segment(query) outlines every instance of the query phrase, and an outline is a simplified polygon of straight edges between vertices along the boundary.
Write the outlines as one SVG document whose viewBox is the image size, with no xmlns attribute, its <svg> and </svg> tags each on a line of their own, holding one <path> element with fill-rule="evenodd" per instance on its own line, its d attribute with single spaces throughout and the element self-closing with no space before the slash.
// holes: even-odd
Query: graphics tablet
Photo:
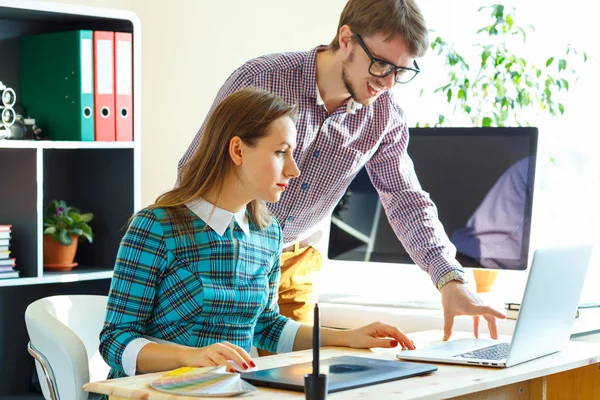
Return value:
<svg viewBox="0 0 600 400">
<path fill-rule="evenodd" d="M 401 362 L 390 360 L 382 360 L 370 358 L 347 356 L 341 356 L 320 361 L 320 373 L 328 375 L 328 392 L 331 393 L 381 383 L 397 380 L 430 373 L 437 370 L 437 366 L 420 363 Z M 242 379 L 256 386 L 283 389 L 304 392 L 304 375 L 312 372 L 312 362 L 299 364 L 245 373 L 241 374 Z"/>
</svg>

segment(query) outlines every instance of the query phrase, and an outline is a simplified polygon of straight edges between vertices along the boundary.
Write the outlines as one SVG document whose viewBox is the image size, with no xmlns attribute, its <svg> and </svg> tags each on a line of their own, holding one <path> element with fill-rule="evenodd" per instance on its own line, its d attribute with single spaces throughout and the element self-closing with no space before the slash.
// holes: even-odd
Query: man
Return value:
<svg viewBox="0 0 600 400">
<path fill-rule="evenodd" d="M 486 318 L 493 339 L 497 337 L 496 318 L 504 318 L 503 314 L 487 306 L 466 286 L 460 264 L 454 259 L 455 251 L 437 217 L 437 211 L 428 194 L 422 191 L 407 153 L 408 131 L 404 115 L 389 91 L 395 84 L 407 84 L 419 73 L 415 58 L 423 56 L 428 48 L 428 32 L 421 12 L 414 0 L 349 0 L 341 15 L 337 34 L 329 46 L 320 46 L 307 52 L 272 54 L 248 61 L 230 76 L 219 92 L 213 106 L 230 93 L 247 86 L 254 86 L 274 93 L 299 107 L 297 147 L 294 154 L 302 175 L 293 180 L 278 203 L 268 205 L 280 222 L 285 240 L 281 264 L 280 307 L 282 314 L 309 324 L 313 303 L 310 273 L 320 268 L 321 257 L 310 244 L 314 244 L 316 225 L 329 215 L 358 171 L 365 166 L 380 196 L 392 227 L 415 262 L 430 275 L 434 283 L 441 292 L 444 311 L 444 341 L 450 337 L 455 315 L 470 315 L 474 316 L 474 332 L 477 337 L 480 316 Z M 202 133 L 202 127 L 180 162 L 180 167 L 191 157 Z"/>
</svg>

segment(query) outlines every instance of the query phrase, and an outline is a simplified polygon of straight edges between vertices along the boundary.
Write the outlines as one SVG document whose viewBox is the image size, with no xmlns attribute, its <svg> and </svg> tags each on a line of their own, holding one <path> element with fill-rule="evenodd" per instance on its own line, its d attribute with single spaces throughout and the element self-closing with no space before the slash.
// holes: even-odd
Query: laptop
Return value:
<svg viewBox="0 0 600 400">
<path fill-rule="evenodd" d="M 511 342 L 505 342 L 488 339 L 463 339 L 453 340 L 426 348 L 406 351 L 397 354 L 398 359 L 458 364 L 477 365 L 487 367 L 508 367 L 560 351 L 566 346 L 569 341 L 593 246 L 575 246 L 573 247 L 539 249 L 535 251 L 531 268 Z"/>
<path fill-rule="evenodd" d="M 340 356 L 320 361 L 320 372 L 328 375 L 328 393 L 336 392 L 381 383 L 427 374 L 437 370 L 437 366 L 426 364 L 414 363 L 349 356 Z M 299 364 L 245 373 L 241 374 L 242 379 L 256 386 L 273 388 L 304 392 L 304 375 L 312 372 L 312 362 Z"/>
</svg>

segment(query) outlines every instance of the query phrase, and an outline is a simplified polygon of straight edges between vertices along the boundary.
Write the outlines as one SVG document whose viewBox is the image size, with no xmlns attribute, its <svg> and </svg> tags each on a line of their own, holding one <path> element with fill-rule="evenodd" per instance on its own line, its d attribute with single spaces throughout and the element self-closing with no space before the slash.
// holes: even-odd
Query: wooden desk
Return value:
<svg viewBox="0 0 600 400">
<path fill-rule="evenodd" d="M 459 397 L 465 400 L 481 399 L 490 400 L 528 399 L 561 400 L 565 399 L 590 400 L 600 398 L 600 344 L 576 342 L 571 341 L 564 351 L 505 369 L 496 369 L 470 366 L 438 365 L 438 371 L 426 376 L 386 383 L 330 394 L 327 398 L 338 399 L 435 399 Z M 150 388 L 149 383 L 163 373 L 155 373 L 140 376 L 90 383 L 83 387 L 87 391 L 108 394 L 111 400 L 136 399 L 159 400 L 188 400 L 193 398 L 164 394 Z M 390 349 L 359 350 L 344 348 L 326 348 L 321 353 L 321 359 L 344 355 L 361 356 L 393 360 L 398 350 Z M 311 350 L 266 357 L 256 359 L 258 368 L 263 369 L 311 361 Z M 256 400 L 303 399 L 304 393 L 261 388 L 257 391 L 240 397 Z M 442 331 L 426 331 L 410 334 L 417 346 L 430 345 L 440 341 Z M 454 332 L 453 338 L 470 337 L 471 333 L 465 332 Z"/>
</svg>

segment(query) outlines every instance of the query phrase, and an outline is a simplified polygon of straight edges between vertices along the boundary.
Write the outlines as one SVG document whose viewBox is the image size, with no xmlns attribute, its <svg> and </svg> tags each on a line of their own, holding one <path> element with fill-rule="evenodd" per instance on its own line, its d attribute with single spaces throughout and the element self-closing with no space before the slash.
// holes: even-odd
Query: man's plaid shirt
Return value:
<svg viewBox="0 0 600 400">
<path fill-rule="evenodd" d="M 275 353 L 282 330 L 289 319 L 280 315 L 277 303 L 277 289 L 280 273 L 281 230 L 276 220 L 270 227 L 260 230 L 250 221 L 250 235 L 246 236 L 236 222 L 233 231 L 229 227 L 221 237 L 186 207 L 181 207 L 193 229 L 194 240 L 176 231 L 168 215 L 161 209 L 143 209 L 135 215 L 121 242 L 117 257 L 109 295 L 105 325 L 100 335 L 100 352 L 111 368 L 110 378 L 125 376 L 122 365 L 123 351 L 130 342 L 145 335 L 192 347 L 203 347 L 217 342 L 228 341 L 250 351 L 252 345 Z M 234 263 L 234 235 L 238 242 L 238 260 Z"/>
<path fill-rule="evenodd" d="M 317 47 L 311 51 L 266 55 L 249 61 L 234 72 L 225 83 L 216 97 L 213 107 L 228 95 L 244 87 L 251 86 L 263 89 L 282 97 L 287 103 L 298 105 L 299 115 L 296 125 L 298 133 L 294 156 L 302 175 L 292 180 L 279 201 L 268 205 L 281 224 L 285 245 L 300 240 L 323 219 L 328 217 L 358 172 L 365 166 L 373 184 L 378 192 L 391 225 L 414 261 L 429 274 L 438 288 L 450 279 L 456 279 L 461 267 L 455 259 L 455 248 L 449 240 L 438 218 L 437 210 L 427 193 L 422 190 L 407 152 L 409 134 L 404 115 L 390 92 L 384 93 L 370 107 L 362 107 L 350 100 L 329 114 L 323 104 L 317 91 L 316 70 L 316 52 L 325 48 Z M 203 130 L 202 126 L 179 164 L 179 168 L 190 159 L 198 145 Z"/>
</svg>

